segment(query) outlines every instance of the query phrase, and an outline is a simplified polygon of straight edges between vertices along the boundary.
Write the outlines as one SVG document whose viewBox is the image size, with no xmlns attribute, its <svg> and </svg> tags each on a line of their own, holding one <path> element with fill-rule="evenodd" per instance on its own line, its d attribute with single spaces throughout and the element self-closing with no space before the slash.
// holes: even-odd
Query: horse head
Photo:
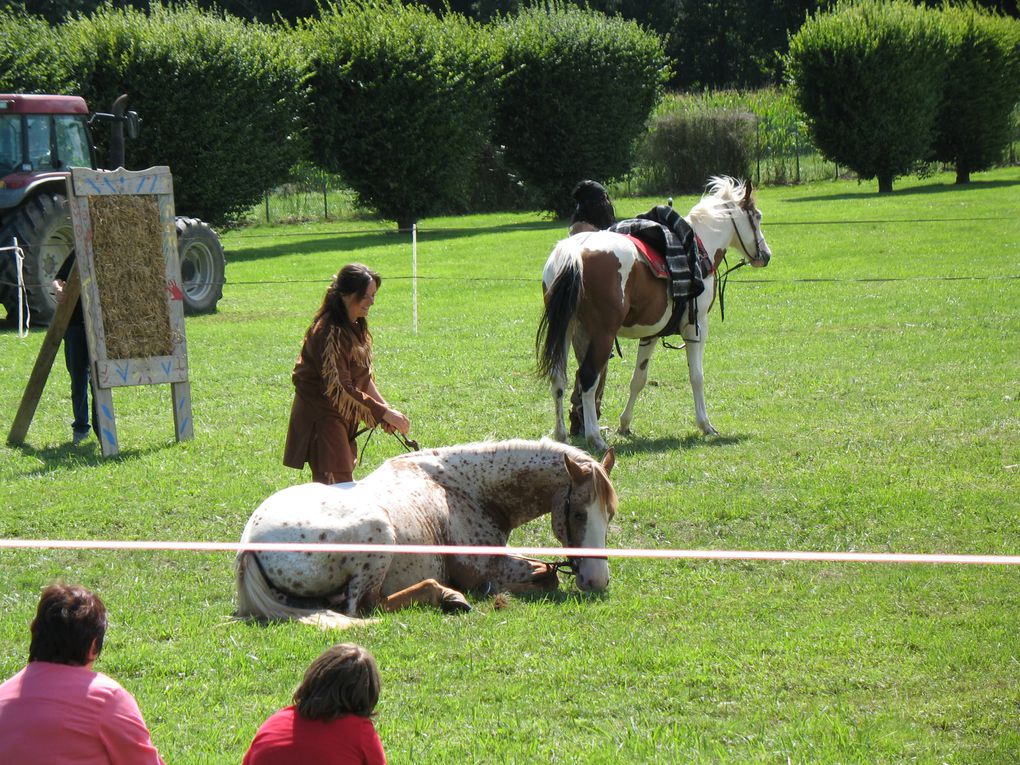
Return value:
<svg viewBox="0 0 1020 765">
<path fill-rule="evenodd" d="M 564 461 L 571 483 L 564 505 L 553 512 L 553 530 L 557 538 L 565 547 L 584 548 L 605 548 L 609 524 L 617 510 L 617 495 L 608 476 L 615 462 L 615 453 L 610 448 L 601 462 L 593 459 L 577 459 L 569 454 L 564 454 Z M 607 558 L 584 557 L 569 559 L 576 572 L 576 583 L 583 592 L 604 591 L 608 586 L 610 578 Z"/>
<path fill-rule="evenodd" d="M 743 193 L 731 215 L 736 242 L 740 247 L 750 264 L 754 267 L 766 267 L 771 259 L 771 252 L 761 230 L 762 214 L 757 208 L 751 179 L 747 179 L 744 183 L 742 189 Z M 753 251 L 748 242 L 754 242 Z"/>
<path fill-rule="evenodd" d="M 772 255 L 761 228 L 762 216 L 756 205 L 752 182 L 748 180 L 742 182 L 727 176 L 716 176 L 710 179 L 707 192 L 689 213 L 688 220 L 704 244 L 710 256 L 714 256 L 717 262 L 730 247 L 737 247 L 741 250 L 742 262 L 757 267 L 767 266 Z"/>
</svg>

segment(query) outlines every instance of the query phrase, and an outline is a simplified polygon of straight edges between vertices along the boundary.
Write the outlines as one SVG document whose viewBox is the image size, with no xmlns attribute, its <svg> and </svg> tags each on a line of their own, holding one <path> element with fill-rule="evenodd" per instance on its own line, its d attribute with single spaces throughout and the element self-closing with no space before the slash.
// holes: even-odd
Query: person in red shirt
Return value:
<svg viewBox="0 0 1020 765">
<path fill-rule="evenodd" d="M 307 669 L 303 680 L 293 696 L 294 704 L 277 711 L 264 722 L 257 732 L 243 760 L 243 765 L 305 765 L 313 762 L 319 765 L 385 765 L 386 761 L 381 742 L 371 719 L 380 693 L 380 677 L 373 655 L 363 647 L 353 644 L 338 644 L 324 651 Z"/>
<path fill-rule="evenodd" d="M 53 583 L 43 591 L 32 626 L 28 665 L 0 686 L 0 764 L 17 765 L 163 765 L 134 698 L 114 680 L 91 669 L 101 651 L 107 624 L 106 608 L 98 596 L 84 587 Z"/>
</svg>

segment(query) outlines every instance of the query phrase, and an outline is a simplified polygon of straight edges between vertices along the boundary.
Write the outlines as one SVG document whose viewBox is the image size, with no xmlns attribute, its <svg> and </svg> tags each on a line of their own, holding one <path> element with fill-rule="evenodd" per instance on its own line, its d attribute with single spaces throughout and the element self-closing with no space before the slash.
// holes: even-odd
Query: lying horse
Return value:
<svg viewBox="0 0 1020 765">
<path fill-rule="evenodd" d="M 250 516 L 240 543 L 298 543 L 505 546 L 512 529 L 550 512 L 555 537 L 567 547 L 604 548 L 608 526 L 617 509 L 617 496 L 608 476 L 615 462 L 612 450 L 599 462 L 579 449 L 543 439 L 473 444 L 414 452 L 389 459 L 360 482 L 331 485 L 312 483 L 288 487 L 271 496 Z M 364 622 L 356 617 L 377 607 L 390 612 L 414 603 L 425 603 L 450 611 L 471 609 L 461 590 L 516 593 L 550 591 L 559 587 L 556 565 L 515 555 L 447 555 L 327 552 L 242 551 L 237 557 L 238 616 L 277 620 L 294 619 L 327 627 L 343 627 Z M 606 558 L 573 558 L 578 587 L 584 591 L 604 591 L 610 577 Z"/>
<path fill-rule="evenodd" d="M 598 396 L 616 336 L 640 339 L 627 405 L 620 417 L 619 433 L 629 434 L 635 400 L 647 381 L 648 367 L 657 337 L 672 319 L 673 302 L 667 282 L 658 277 L 631 238 L 608 230 L 576 234 L 559 242 L 546 261 L 543 276 L 544 309 L 536 339 L 539 372 L 550 381 L 556 414 L 554 438 L 565 441 L 564 405 L 568 348 L 572 345 L 579 366 L 576 375 L 582 408 L 584 434 L 589 444 L 600 450 L 607 448 L 598 426 Z M 707 336 L 707 315 L 715 298 L 716 269 L 728 247 L 739 246 L 744 260 L 756 267 L 766 267 L 772 255 L 761 230 L 761 214 L 755 205 L 751 181 L 741 184 L 730 177 L 711 178 L 709 190 L 686 218 L 713 262 L 710 272 L 704 275 L 704 291 L 695 299 L 692 319 L 690 306 L 685 308 L 678 329 L 684 339 L 698 427 L 706 434 L 717 434 L 708 417 L 704 399 L 703 355 Z"/>
</svg>

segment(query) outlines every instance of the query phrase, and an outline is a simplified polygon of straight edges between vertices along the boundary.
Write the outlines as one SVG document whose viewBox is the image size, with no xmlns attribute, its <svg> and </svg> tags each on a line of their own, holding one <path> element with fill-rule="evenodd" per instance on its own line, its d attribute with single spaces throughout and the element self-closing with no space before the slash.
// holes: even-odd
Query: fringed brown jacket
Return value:
<svg viewBox="0 0 1020 765">
<path fill-rule="evenodd" d="M 307 462 L 318 472 L 339 475 L 351 475 L 356 459 L 355 434 L 360 421 L 371 427 L 380 422 L 387 411 L 387 406 L 367 393 L 366 389 L 372 378 L 371 358 L 367 344 L 353 347 L 345 342 L 339 330 L 329 322 L 320 319 L 306 337 L 292 374 L 295 392 L 283 461 L 285 465 L 299 469 Z"/>
</svg>

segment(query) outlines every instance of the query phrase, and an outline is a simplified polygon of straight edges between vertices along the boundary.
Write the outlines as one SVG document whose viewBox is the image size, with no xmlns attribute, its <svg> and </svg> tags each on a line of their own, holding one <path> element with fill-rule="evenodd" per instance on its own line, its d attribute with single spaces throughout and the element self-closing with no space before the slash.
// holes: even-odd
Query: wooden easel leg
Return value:
<svg viewBox="0 0 1020 765">
<path fill-rule="evenodd" d="M 193 427 L 190 388 L 190 382 L 171 383 L 171 387 L 176 438 L 178 442 L 193 439 Z"/>
<path fill-rule="evenodd" d="M 8 436 L 8 443 L 12 445 L 23 444 L 46 383 L 54 361 L 80 294 L 80 279 L 77 267 L 71 269 L 64 289 L 65 299 L 58 307 L 44 339 Z"/>
<path fill-rule="evenodd" d="M 95 374 L 92 374 L 92 392 L 96 405 L 96 415 L 98 419 L 99 434 L 101 446 L 101 452 L 103 456 L 112 456 L 119 453 L 119 445 L 117 435 L 113 404 L 112 389 L 99 387 L 95 381 Z"/>
</svg>

